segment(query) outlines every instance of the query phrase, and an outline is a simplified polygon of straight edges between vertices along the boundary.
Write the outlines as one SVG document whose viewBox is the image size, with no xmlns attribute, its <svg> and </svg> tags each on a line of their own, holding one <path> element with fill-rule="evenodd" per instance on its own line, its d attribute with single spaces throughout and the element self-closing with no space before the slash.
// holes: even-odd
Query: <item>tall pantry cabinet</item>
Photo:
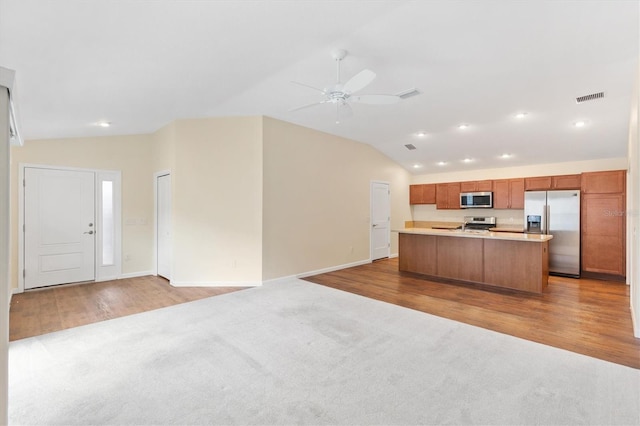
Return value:
<svg viewBox="0 0 640 426">
<path fill-rule="evenodd" d="M 582 255 L 581 264 L 583 273 L 602 274 L 613 276 L 618 279 L 624 279 L 626 268 L 625 224 L 626 216 L 626 170 L 583 173 L 581 182 L 582 198 L 581 219 Z"/>
</svg>

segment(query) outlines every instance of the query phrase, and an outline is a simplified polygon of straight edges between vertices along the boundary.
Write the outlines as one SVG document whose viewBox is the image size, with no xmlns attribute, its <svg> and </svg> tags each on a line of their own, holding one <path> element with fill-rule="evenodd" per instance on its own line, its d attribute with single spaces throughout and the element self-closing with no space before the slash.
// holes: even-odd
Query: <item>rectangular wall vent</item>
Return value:
<svg viewBox="0 0 640 426">
<path fill-rule="evenodd" d="M 581 96 L 576 98 L 576 103 L 580 104 L 581 103 L 597 99 L 603 98 L 604 96 L 604 92 L 600 92 L 583 96 Z"/>
<path fill-rule="evenodd" d="M 408 144 L 404 145 L 408 150 L 414 150 L 417 148 L 412 144 Z"/>
<path fill-rule="evenodd" d="M 421 93 L 415 88 L 413 88 L 399 93 L 396 95 L 402 99 L 406 99 L 410 97 L 416 96 L 417 95 Z"/>
</svg>

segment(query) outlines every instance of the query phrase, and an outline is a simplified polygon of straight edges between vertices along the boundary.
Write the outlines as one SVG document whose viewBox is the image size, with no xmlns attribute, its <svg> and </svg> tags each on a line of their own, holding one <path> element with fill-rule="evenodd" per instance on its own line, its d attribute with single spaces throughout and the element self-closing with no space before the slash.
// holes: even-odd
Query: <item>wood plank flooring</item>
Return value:
<svg viewBox="0 0 640 426">
<path fill-rule="evenodd" d="M 223 287 L 209 288 L 199 287 L 179 288 L 171 286 L 165 279 L 153 276 L 142 277 L 94 283 L 59 286 L 12 295 L 10 311 L 10 341 L 34 336 L 132 314 L 138 313 L 240 290 L 243 287 Z"/>
<path fill-rule="evenodd" d="M 629 303 L 629 286 L 619 283 L 587 279 L 575 279 L 551 276 L 548 288 L 541 296 L 506 290 L 481 288 L 477 286 L 429 281 L 419 275 L 398 271 L 398 258 L 382 260 L 369 264 L 304 278 L 308 281 L 488 329 L 612 362 L 640 369 L 640 339 L 634 338 Z"/>
<path fill-rule="evenodd" d="M 629 287 L 624 284 L 594 280 L 551 277 L 549 286 L 543 295 L 533 295 L 504 290 L 486 290 L 472 285 L 448 284 L 426 280 L 418 275 L 399 272 L 397 258 L 305 278 L 308 281 L 327 286 L 537 342 L 640 369 L 640 340 L 633 337 L 629 301 Z M 10 341 L 87 324 L 235 291 L 242 288 L 174 288 L 161 278 L 149 276 L 107 282 L 55 287 L 13 295 L 10 313 Z"/>
</svg>

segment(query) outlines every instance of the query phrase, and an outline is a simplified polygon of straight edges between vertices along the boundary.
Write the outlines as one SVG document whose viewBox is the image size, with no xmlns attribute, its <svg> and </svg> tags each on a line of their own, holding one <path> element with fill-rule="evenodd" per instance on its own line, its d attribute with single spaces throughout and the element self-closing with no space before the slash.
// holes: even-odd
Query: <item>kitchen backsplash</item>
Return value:
<svg viewBox="0 0 640 426">
<path fill-rule="evenodd" d="M 463 222 L 465 216 L 495 216 L 497 221 L 498 226 L 510 227 L 514 226 L 517 227 L 524 226 L 524 210 L 520 209 L 466 209 L 454 210 L 436 209 L 436 205 L 411 205 L 412 221 L 431 221 L 454 222 Z"/>
</svg>

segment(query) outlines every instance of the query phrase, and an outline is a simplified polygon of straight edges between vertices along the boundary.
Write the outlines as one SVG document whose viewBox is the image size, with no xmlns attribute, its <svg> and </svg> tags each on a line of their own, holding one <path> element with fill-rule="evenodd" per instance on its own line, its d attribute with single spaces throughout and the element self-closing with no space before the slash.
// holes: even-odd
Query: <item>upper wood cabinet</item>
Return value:
<svg viewBox="0 0 640 426">
<path fill-rule="evenodd" d="M 581 177 L 578 173 L 573 175 L 547 176 L 525 178 L 525 191 L 544 190 L 581 189 Z"/>
<path fill-rule="evenodd" d="M 458 181 L 454 183 L 444 183 L 436 185 L 436 203 L 437 209 L 460 209 L 460 192 L 461 185 Z"/>
<path fill-rule="evenodd" d="M 591 172 L 582 173 L 581 186 L 582 192 L 585 194 L 593 194 L 620 193 L 625 192 L 625 175 L 626 171 L 622 170 L 615 171 Z"/>
<path fill-rule="evenodd" d="M 471 192 L 491 192 L 493 189 L 493 180 L 484 180 L 482 181 L 469 181 L 460 183 L 460 193 Z"/>
<path fill-rule="evenodd" d="M 552 176 L 552 189 L 562 190 L 563 189 L 571 190 L 572 189 L 581 189 L 581 174 L 575 174 L 571 175 Z"/>
<path fill-rule="evenodd" d="M 493 180 L 493 198 L 494 208 L 499 209 L 524 209 L 524 202 L 525 180 L 522 178 L 518 179 L 511 179 Z"/>
<path fill-rule="evenodd" d="M 544 190 L 550 190 L 552 186 L 552 176 L 546 176 L 544 177 L 539 177 L 525 178 L 525 191 Z"/>
<path fill-rule="evenodd" d="M 418 184 L 416 185 L 410 185 L 410 204 L 436 204 L 436 184 Z"/>
</svg>

